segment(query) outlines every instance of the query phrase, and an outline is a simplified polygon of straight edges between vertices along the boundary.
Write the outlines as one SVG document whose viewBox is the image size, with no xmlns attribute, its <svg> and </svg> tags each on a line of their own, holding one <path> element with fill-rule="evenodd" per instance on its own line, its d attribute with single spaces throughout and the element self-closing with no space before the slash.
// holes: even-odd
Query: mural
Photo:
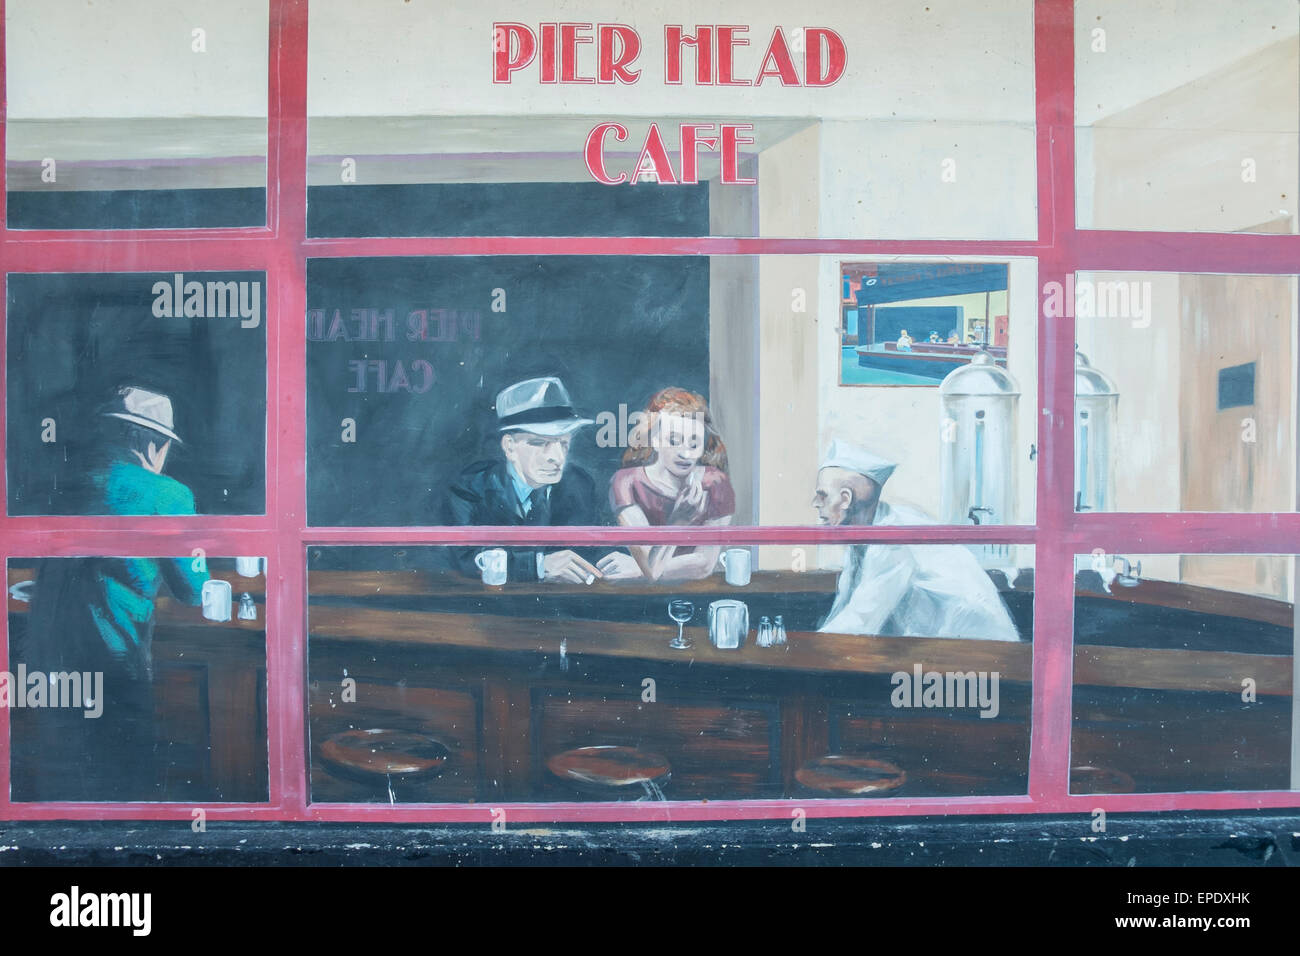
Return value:
<svg viewBox="0 0 1300 956">
<path fill-rule="evenodd" d="M 1297 287 L 1293 244 L 1300 44 L 1292 0 L 1264 0 L 1226 25 L 1209 11 L 1171 17 L 1157 5 L 1011 0 L 933 10 L 828 2 L 811 25 L 790 24 L 788 5 L 753 0 L 740 23 L 700 23 L 685 0 L 550 23 L 550 8 L 525 2 L 506 24 L 469 5 L 261 2 L 158 7 L 7 0 L 4 430 L 8 656 L 0 675 L 13 816 L 134 814 L 91 804 L 244 802 L 309 820 L 312 803 L 401 805 L 459 820 L 498 806 L 648 804 L 602 814 L 717 813 L 705 801 L 770 800 L 740 813 L 779 816 L 809 799 L 893 800 L 889 813 L 959 812 L 966 796 L 999 813 L 1084 808 L 1077 794 L 1164 794 L 1147 806 L 1257 806 L 1270 800 L 1202 795 L 1300 787 L 1293 681 L 1297 634 L 1295 546 L 1284 536 L 1297 509 Z M 189 228 L 202 232 L 73 236 L 46 230 Z"/>
</svg>

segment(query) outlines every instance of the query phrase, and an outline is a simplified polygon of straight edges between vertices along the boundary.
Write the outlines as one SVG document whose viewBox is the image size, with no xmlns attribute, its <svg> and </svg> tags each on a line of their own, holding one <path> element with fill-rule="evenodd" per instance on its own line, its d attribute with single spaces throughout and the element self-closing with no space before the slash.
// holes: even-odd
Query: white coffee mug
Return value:
<svg viewBox="0 0 1300 956">
<path fill-rule="evenodd" d="M 258 577 L 265 569 L 265 558 L 259 557 L 235 557 L 235 563 L 236 571 L 240 576 L 249 577 Z"/>
<path fill-rule="evenodd" d="M 750 583 L 751 571 L 751 553 L 749 549 L 736 548 L 724 551 L 720 557 L 721 562 L 724 566 L 726 583 L 735 586 L 745 586 Z"/>
<path fill-rule="evenodd" d="M 232 588 L 228 582 L 218 579 L 211 579 L 204 583 L 201 591 L 203 616 L 210 621 L 224 622 L 231 620 L 232 602 Z"/>
<path fill-rule="evenodd" d="M 473 560 L 482 573 L 482 580 L 485 585 L 496 586 L 505 584 L 507 579 L 507 552 L 503 549 L 490 549 L 478 553 Z"/>
</svg>

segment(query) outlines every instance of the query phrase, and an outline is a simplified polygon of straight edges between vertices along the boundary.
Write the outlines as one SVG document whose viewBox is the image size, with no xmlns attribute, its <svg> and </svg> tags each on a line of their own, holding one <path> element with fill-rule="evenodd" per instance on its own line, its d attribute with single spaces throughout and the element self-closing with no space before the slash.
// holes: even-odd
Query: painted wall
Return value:
<svg viewBox="0 0 1300 956">
<path fill-rule="evenodd" d="M 921 122 L 825 120 L 821 157 L 824 204 L 819 235 L 947 239 L 1035 239 L 1037 183 L 1033 121 L 997 125 L 929 120 Z"/>
<path fill-rule="evenodd" d="M 1295 232 L 1300 154 L 1300 47 L 1295 4 L 1285 3 L 1288 15 L 1274 18 L 1275 28 L 1258 11 L 1278 6 L 1262 2 L 1237 8 L 1250 13 L 1237 36 L 1255 36 L 1262 45 L 1221 66 L 1208 57 L 1194 76 L 1168 62 L 1172 54 L 1159 46 L 1156 65 L 1145 65 L 1150 74 L 1176 76 L 1181 82 L 1176 87 L 1095 120 L 1095 125 L 1081 125 L 1077 133 L 1078 223 L 1085 228 L 1235 231 L 1276 231 L 1255 226 L 1285 219 L 1287 232 Z M 1077 96 L 1081 112 L 1092 97 L 1106 98 L 1113 58 L 1107 54 L 1104 65 L 1091 53 L 1082 63 Z M 1170 25 L 1190 21 L 1202 32 L 1214 21 L 1177 16 Z"/>
</svg>

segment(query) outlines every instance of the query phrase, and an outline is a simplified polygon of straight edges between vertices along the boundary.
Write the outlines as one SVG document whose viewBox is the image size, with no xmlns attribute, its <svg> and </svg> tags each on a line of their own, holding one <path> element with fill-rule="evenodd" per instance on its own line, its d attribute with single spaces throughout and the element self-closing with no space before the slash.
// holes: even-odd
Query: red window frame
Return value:
<svg viewBox="0 0 1300 956">
<path fill-rule="evenodd" d="M 1300 514 L 1075 514 L 1073 496 L 1074 318 L 1039 316 L 1037 523 L 1001 528 L 876 529 L 785 527 L 710 529 L 523 529 L 311 528 L 306 525 L 305 454 L 305 269 L 310 257 L 489 255 L 805 254 L 1035 257 L 1040 286 L 1081 270 L 1204 272 L 1294 275 L 1300 265 L 1300 236 L 1079 230 L 1074 213 L 1074 0 L 1034 0 L 1038 231 L 1036 241 L 594 237 L 306 238 L 308 0 L 270 0 L 266 226 L 243 228 L 129 231 L 12 231 L 5 225 L 5 190 L 0 179 L 0 273 L 228 270 L 265 270 L 268 288 L 267 504 L 265 516 L 201 516 L 192 518 L 0 517 L 0 563 L 12 556 L 133 555 L 204 548 L 210 555 L 265 554 L 272 561 L 267 586 L 267 683 L 269 802 L 204 805 L 210 818 L 279 821 L 491 822 L 487 804 L 421 805 L 311 804 L 306 719 L 306 548 L 329 544 L 644 541 L 764 543 L 824 543 L 872 540 L 1003 542 L 1035 545 L 1033 705 L 1027 794 L 999 796 L 799 801 L 809 817 L 863 817 L 968 814 L 1216 810 L 1300 807 L 1300 793 L 1294 790 L 1069 795 L 1075 554 L 1101 548 L 1110 553 L 1297 553 Z M 505 803 L 511 822 L 788 819 L 794 801 L 769 799 L 643 803 Z M 191 820 L 193 803 L 11 803 L 9 797 L 9 714 L 0 707 L 0 820 L 81 819 Z M 4 1 L 0 0 L 0 157 L 5 145 Z M 4 341 L 0 338 L 0 450 L 6 442 Z M 8 660 L 7 627 L 0 634 L 0 659 Z M 4 474 L 0 474 L 0 500 L 8 500 Z"/>
</svg>

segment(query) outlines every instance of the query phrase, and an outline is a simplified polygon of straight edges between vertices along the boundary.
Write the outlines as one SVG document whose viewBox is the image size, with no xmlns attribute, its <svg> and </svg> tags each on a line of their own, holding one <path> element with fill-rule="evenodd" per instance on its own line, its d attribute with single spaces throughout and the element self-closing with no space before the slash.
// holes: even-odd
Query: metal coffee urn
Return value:
<svg viewBox="0 0 1300 956">
<path fill-rule="evenodd" d="M 1014 521 L 1015 485 L 1015 440 L 1019 387 L 1010 374 L 998 366 L 990 353 L 981 350 L 968 364 L 959 367 L 945 377 L 939 388 L 941 407 L 940 459 L 941 475 L 941 521 L 950 524 L 1006 524 Z"/>
<path fill-rule="evenodd" d="M 941 425 L 941 521 L 951 524 L 1007 524 L 1014 521 L 1016 471 L 1014 454 L 1019 387 L 988 351 L 980 351 L 965 365 L 948 374 L 940 385 Z M 1009 581 L 1015 579 L 1018 560 L 1015 545 L 989 544 L 969 547 L 984 568 L 1003 570 Z"/>
<path fill-rule="evenodd" d="M 1113 441 L 1116 427 L 1118 394 L 1114 385 L 1108 377 L 1091 366 L 1086 356 L 1075 349 L 1075 500 L 1076 512 L 1110 511 L 1114 509 L 1114 468 Z"/>
</svg>

